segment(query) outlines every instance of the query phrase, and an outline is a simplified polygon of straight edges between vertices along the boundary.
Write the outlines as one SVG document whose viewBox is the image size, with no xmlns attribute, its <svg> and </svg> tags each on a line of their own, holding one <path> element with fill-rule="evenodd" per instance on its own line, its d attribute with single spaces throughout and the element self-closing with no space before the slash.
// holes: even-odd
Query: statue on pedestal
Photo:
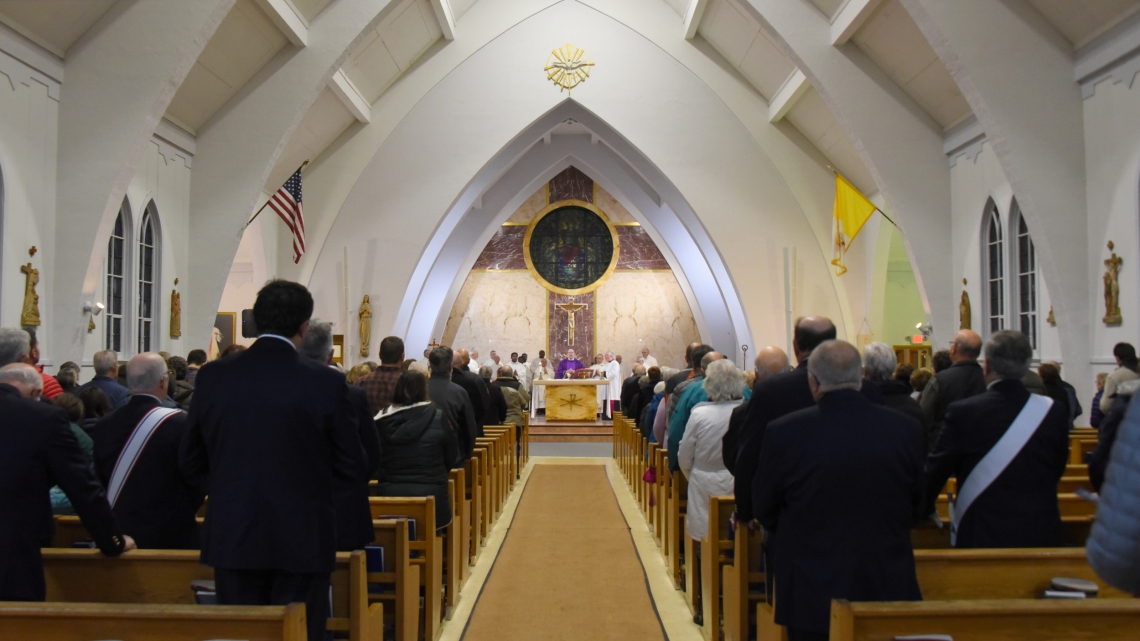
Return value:
<svg viewBox="0 0 1140 641">
<path fill-rule="evenodd" d="M 178 339 L 181 335 L 181 315 L 180 294 L 175 290 L 171 290 L 171 307 L 169 333 L 170 337 Z"/>
<path fill-rule="evenodd" d="M 1106 311 L 1103 321 L 1106 325 L 1118 325 L 1122 323 L 1122 317 L 1119 305 L 1119 276 L 1123 260 L 1113 252 L 1114 243 L 1110 240 L 1107 246 L 1111 253 L 1110 257 L 1103 262 L 1106 268 L 1103 278 L 1104 288 L 1104 296 Z"/>
<path fill-rule="evenodd" d="M 963 289 L 961 296 L 959 308 L 960 322 L 960 330 L 967 330 L 972 329 L 972 309 L 967 289 Z M 963 278 L 963 285 L 967 285 L 967 279 Z"/>
<path fill-rule="evenodd" d="M 38 304 L 39 298 L 35 288 L 39 281 L 39 270 L 33 267 L 31 262 L 20 267 L 20 271 L 25 274 L 25 286 L 24 297 L 20 321 L 20 326 L 37 327 L 41 324 L 40 312 Z"/>
<path fill-rule="evenodd" d="M 369 356 L 371 330 L 372 308 L 368 295 L 364 295 L 363 300 L 358 311 L 360 343 L 360 356 L 365 357 Z"/>
</svg>

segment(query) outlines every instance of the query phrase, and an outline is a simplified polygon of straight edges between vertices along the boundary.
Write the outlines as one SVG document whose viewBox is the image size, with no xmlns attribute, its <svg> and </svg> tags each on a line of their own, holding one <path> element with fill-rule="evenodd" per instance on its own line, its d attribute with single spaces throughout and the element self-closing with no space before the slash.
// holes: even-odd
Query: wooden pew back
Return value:
<svg viewBox="0 0 1140 641">
<path fill-rule="evenodd" d="M 411 558 L 409 524 L 407 520 L 373 520 L 375 539 L 372 545 L 384 548 L 384 566 L 381 572 L 368 572 L 366 581 L 370 584 L 385 584 L 392 588 L 375 594 L 371 590 L 368 596 L 370 603 L 379 603 L 385 607 L 386 614 L 395 624 L 396 638 L 400 641 L 417 639 L 419 635 L 421 566 L 412 564 Z"/>
<path fill-rule="evenodd" d="M 424 633 L 426 641 L 434 641 L 440 636 L 444 602 L 442 571 L 443 563 L 442 539 L 436 532 L 435 497 L 369 497 L 373 519 L 399 517 L 416 521 L 416 532 L 409 542 L 409 547 L 414 557 L 412 563 L 420 566 L 420 583 L 424 590 Z"/>
</svg>

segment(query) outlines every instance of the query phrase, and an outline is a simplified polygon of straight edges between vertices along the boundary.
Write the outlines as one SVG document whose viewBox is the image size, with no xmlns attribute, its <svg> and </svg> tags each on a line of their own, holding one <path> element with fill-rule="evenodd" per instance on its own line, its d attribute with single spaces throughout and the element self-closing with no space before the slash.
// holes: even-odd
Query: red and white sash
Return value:
<svg viewBox="0 0 1140 641">
<path fill-rule="evenodd" d="M 138 459 L 147 444 L 160 425 L 169 417 L 181 412 L 182 410 L 162 407 L 156 407 L 146 414 L 135 428 L 121 451 L 114 468 L 107 489 L 107 497 L 110 504 L 113 508 Z"/>
</svg>

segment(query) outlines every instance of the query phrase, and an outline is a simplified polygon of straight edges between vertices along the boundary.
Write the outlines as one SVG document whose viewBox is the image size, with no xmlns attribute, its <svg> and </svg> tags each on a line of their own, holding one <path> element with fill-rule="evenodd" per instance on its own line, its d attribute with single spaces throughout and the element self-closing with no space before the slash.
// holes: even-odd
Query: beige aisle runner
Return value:
<svg viewBox="0 0 1140 641">
<path fill-rule="evenodd" d="M 666 637 L 650 596 L 644 572 L 627 525 L 620 510 L 603 465 L 536 465 L 532 470 L 507 537 L 474 608 L 463 639 L 470 641 L 602 640 L 662 639 Z"/>
</svg>

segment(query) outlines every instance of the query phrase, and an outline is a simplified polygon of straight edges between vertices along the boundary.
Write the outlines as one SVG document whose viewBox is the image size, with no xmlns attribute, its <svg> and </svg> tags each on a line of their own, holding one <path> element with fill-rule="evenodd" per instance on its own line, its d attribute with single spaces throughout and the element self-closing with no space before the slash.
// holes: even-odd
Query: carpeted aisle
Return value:
<svg viewBox="0 0 1140 641">
<path fill-rule="evenodd" d="M 599 640 L 664 639 L 665 634 L 650 597 L 643 569 L 603 465 L 537 465 L 533 469 L 509 532 L 476 604 L 463 639 L 467 641 Z"/>
</svg>

